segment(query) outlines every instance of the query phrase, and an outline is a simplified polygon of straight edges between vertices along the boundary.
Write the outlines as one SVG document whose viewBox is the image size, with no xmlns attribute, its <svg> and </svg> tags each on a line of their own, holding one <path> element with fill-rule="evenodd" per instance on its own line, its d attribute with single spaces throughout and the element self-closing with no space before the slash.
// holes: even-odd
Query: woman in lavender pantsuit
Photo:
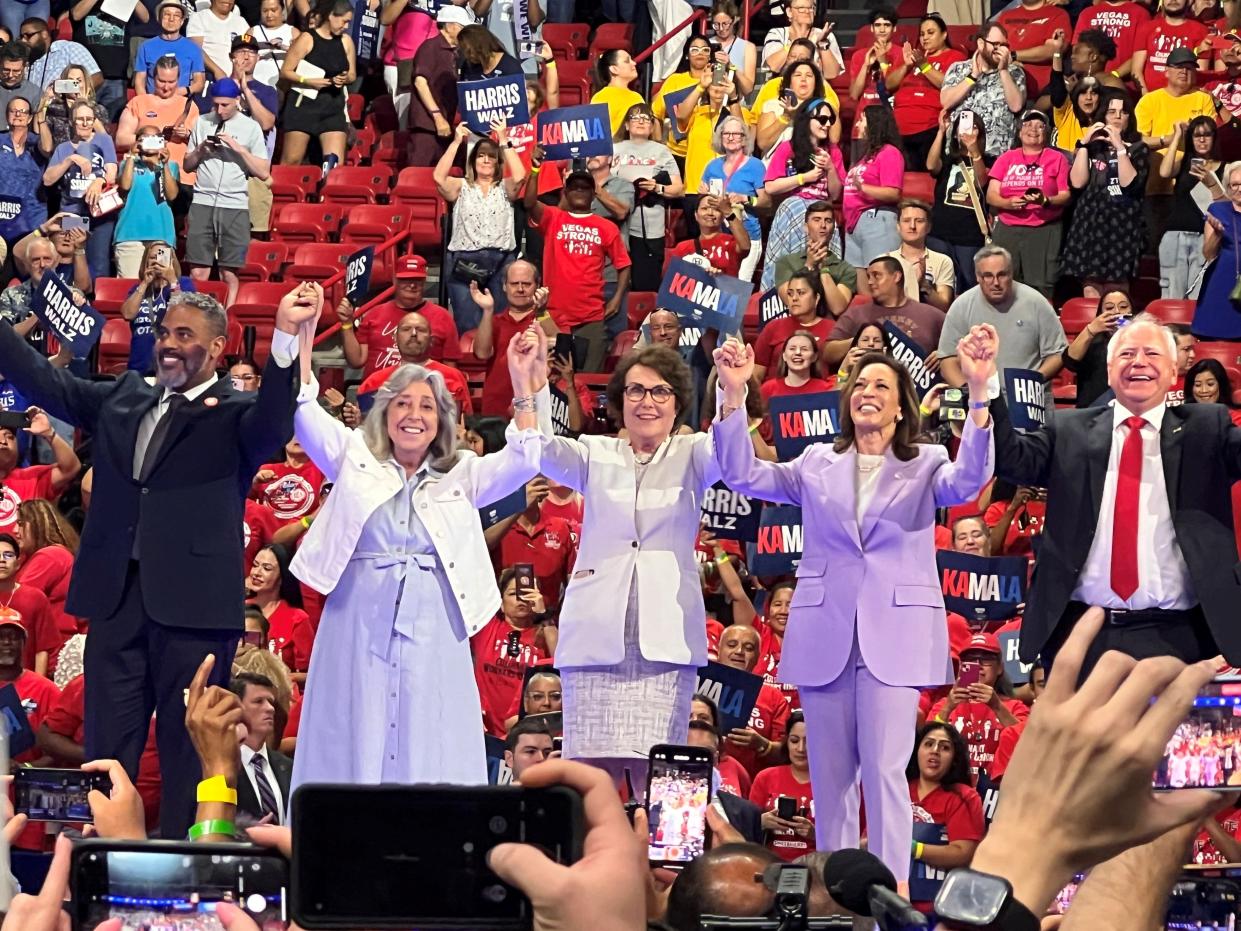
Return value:
<svg viewBox="0 0 1241 931">
<path fill-rule="evenodd" d="M 858 846 L 857 783 L 864 787 L 870 848 L 902 882 L 908 880 L 913 816 L 904 771 L 914 738 L 919 688 L 948 682 L 950 671 L 946 621 L 934 554 L 935 508 L 971 501 L 993 474 L 994 453 L 986 390 L 999 342 L 992 326 L 976 326 L 958 346 L 958 359 L 970 388 L 971 408 L 955 463 L 942 446 L 917 444 L 920 403 L 907 370 L 882 353 L 868 353 L 857 362 L 841 394 L 840 433 L 834 445 L 813 445 L 791 463 L 768 463 L 754 457 L 744 414 L 746 386 L 754 367 L 752 350 L 732 339 L 715 354 L 723 396 L 714 432 L 722 477 L 731 489 L 769 501 L 799 505 L 803 510 L 804 542 L 779 671 L 779 680 L 797 685 L 808 728 L 814 798 L 846 802 L 819 805 L 816 817 L 817 847 L 828 850 Z"/>
</svg>

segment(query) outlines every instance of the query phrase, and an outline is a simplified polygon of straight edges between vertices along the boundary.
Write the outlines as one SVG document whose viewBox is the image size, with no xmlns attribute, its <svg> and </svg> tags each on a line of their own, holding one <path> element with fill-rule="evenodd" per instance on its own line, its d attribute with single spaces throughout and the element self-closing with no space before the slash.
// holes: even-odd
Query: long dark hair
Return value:
<svg viewBox="0 0 1241 931">
<path fill-rule="evenodd" d="M 880 323 L 868 322 L 859 327 L 851 341 L 850 348 L 856 348 L 859 342 L 861 337 L 868 329 L 875 328 L 879 330 L 881 334 L 884 347 L 882 353 L 891 357 L 892 351 L 892 341 L 887 331 Z M 870 350 L 873 352 L 880 352 L 880 350 Z"/>
<path fill-rule="evenodd" d="M 290 570 L 292 554 L 288 547 L 281 544 L 273 543 L 258 549 L 260 553 L 266 551 L 271 552 L 277 563 L 280 574 L 280 579 L 278 590 L 279 597 L 291 607 L 301 609 L 303 602 L 300 584 Z"/>
<path fill-rule="evenodd" d="M 893 453 L 899 461 L 910 461 L 918 456 L 917 441 L 920 426 L 919 399 L 911 376 L 905 366 L 883 353 L 872 351 L 862 356 L 854 365 L 840 395 L 840 431 L 834 443 L 835 452 L 843 453 L 855 444 L 855 430 L 851 415 L 850 399 L 860 373 L 870 364 L 880 364 L 893 371 L 897 380 L 901 419 L 896 422 L 894 435 L 891 444 Z"/>
<path fill-rule="evenodd" d="M 924 724 L 917 732 L 912 752 L 905 771 L 906 779 L 911 782 L 920 778 L 920 770 L 918 764 L 918 749 L 927 735 L 938 729 L 944 731 L 953 747 L 953 759 L 939 784 L 940 788 L 955 792 L 955 785 L 972 785 L 968 747 L 962 735 L 948 722 L 932 721 Z"/>
<path fill-rule="evenodd" d="M 959 139 L 958 132 L 959 121 L 965 110 L 957 112 L 951 119 L 944 143 L 944 153 L 947 158 L 957 160 L 968 160 L 969 157 Z M 987 141 L 986 136 L 986 127 L 980 115 L 975 111 L 969 110 L 974 119 L 974 127 L 977 132 L 978 143 L 981 151 L 985 153 Z"/>
<path fill-rule="evenodd" d="M 1070 98 L 1076 118 L 1083 129 L 1098 121 L 1102 112 L 1105 88 L 1097 78 L 1091 76 L 1080 79 L 1076 84 L 1070 94 Z M 1090 114 L 1085 113 L 1080 107 L 1080 98 L 1085 91 L 1092 88 L 1098 99 L 1095 111 Z"/>
<path fill-rule="evenodd" d="M 885 105 L 876 104 L 867 106 L 863 112 L 866 120 L 866 131 L 863 158 L 872 158 L 886 145 L 891 145 L 903 154 L 903 141 L 891 109 Z"/>
<path fill-rule="evenodd" d="M 596 90 L 601 90 L 609 86 L 611 81 L 610 68 L 616 61 L 623 49 L 610 49 L 602 53 L 596 61 L 594 70 L 595 74 Z"/>
<path fill-rule="evenodd" d="M 1187 371 L 1184 382 L 1184 403 L 1198 403 L 1193 394 L 1193 384 L 1198 374 L 1208 372 L 1214 376 L 1219 386 L 1220 404 L 1233 409 L 1231 380 L 1223 364 L 1217 360 L 1212 358 L 1200 359 Z"/>
<path fill-rule="evenodd" d="M 801 106 L 794 118 L 790 143 L 792 151 L 791 163 L 795 173 L 812 171 L 815 167 L 814 158 L 818 145 L 810 131 L 810 123 L 813 116 L 822 108 L 826 108 L 836 120 L 840 117 L 837 112 L 825 99 L 814 98 Z M 831 146 L 830 140 L 825 140 L 826 148 Z"/>
<path fill-rule="evenodd" d="M 1122 139 L 1127 143 L 1131 144 L 1141 141 L 1141 136 L 1136 126 L 1136 122 L 1134 118 L 1134 104 L 1129 94 L 1121 88 L 1105 88 L 1101 95 L 1099 116 L 1102 121 L 1111 102 L 1119 100 L 1122 104 L 1123 110 L 1128 117 L 1128 124 L 1121 134 Z"/>
<path fill-rule="evenodd" d="M 1188 171 L 1191 159 L 1197 157 L 1193 144 L 1193 135 L 1196 129 L 1202 127 L 1207 127 L 1211 129 L 1213 134 L 1211 149 L 1207 156 L 1208 160 L 1220 160 L 1219 147 L 1219 134 L 1217 125 L 1213 117 L 1203 115 L 1189 121 L 1182 140 L 1183 154 L 1180 166 L 1180 171 L 1184 172 Z"/>
<path fill-rule="evenodd" d="M 804 281 L 816 295 L 816 316 L 822 317 L 826 316 L 826 303 L 820 275 L 802 268 L 793 273 L 785 284 L 795 279 Z"/>
</svg>

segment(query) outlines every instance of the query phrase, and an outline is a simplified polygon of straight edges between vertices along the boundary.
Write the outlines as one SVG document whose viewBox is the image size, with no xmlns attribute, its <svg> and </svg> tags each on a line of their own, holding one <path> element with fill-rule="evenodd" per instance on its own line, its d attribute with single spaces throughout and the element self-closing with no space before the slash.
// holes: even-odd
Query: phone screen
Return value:
<svg viewBox="0 0 1241 931">
<path fill-rule="evenodd" d="M 114 843 L 103 841 L 80 842 L 74 852 L 73 893 L 78 929 L 92 929 L 107 919 L 120 918 L 122 931 L 144 931 L 148 929 L 191 929 L 195 931 L 225 931 L 215 911 L 219 902 L 229 902 L 244 910 L 263 931 L 284 926 L 287 865 L 280 855 L 235 845 L 195 845 L 180 842 Z"/>
<path fill-rule="evenodd" d="M 657 745 L 650 752 L 647 799 L 650 836 L 649 843 L 649 861 L 653 864 L 667 865 L 688 863 L 704 852 L 706 841 L 706 809 L 710 801 L 712 763 L 705 749 L 685 746 Z"/>
<path fill-rule="evenodd" d="M 1241 785 L 1241 681 L 1218 680 L 1209 683 L 1201 690 L 1187 716 L 1175 731 L 1153 776 L 1153 785 L 1155 789 L 1218 788 Z"/>
<path fill-rule="evenodd" d="M 1051 914 L 1066 914 L 1078 889 L 1085 878 L 1085 873 L 1074 874 L 1073 879 L 1057 894 L 1049 910 Z"/>
<path fill-rule="evenodd" d="M 534 566 L 530 563 L 514 563 L 514 576 L 516 593 L 519 597 L 528 592 L 534 590 L 535 586 Z"/>
<path fill-rule="evenodd" d="M 1173 888 L 1169 898 L 1164 924 L 1168 931 L 1236 931 L 1238 906 L 1241 901 L 1241 886 L 1230 880 L 1193 878 L 1180 880 Z"/>
<path fill-rule="evenodd" d="M 28 815 L 29 820 L 72 822 L 94 822 L 87 796 L 90 790 L 97 789 L 106 794 L 111 792 L 111 783 L 106 774 L 70 769 L 34 768 L 22 767 L 14 770 L 14 811 Z"/>
</svg>

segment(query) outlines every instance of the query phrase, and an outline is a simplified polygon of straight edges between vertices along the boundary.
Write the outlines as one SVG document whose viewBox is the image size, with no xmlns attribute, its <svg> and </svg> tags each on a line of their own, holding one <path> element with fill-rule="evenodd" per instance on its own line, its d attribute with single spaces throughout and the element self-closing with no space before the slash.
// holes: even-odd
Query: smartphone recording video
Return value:
<svg viewBox="0 0 1241 931">
<path fill-rule="evenodd" d="M 1199 693 L 1187 717 L 1177 728 L 1169 742 L 1153 778 L 1153 788 L 1163 790 L 1190 788 L 1222 788 L 1241 785 L 1241 680 L 1217 680 L 1207 684 Z"/>
<path fill-rule="evenodd" d="M 228 902 L 243 910 L 262 931 L 277 931 L 286 925 L 287 862 L 276 852 L 241 844 L 200 844 L 164 841 L 130 842 L 90 839 L 75 843 L 71 883 L 75 929 L 92 929 L 105 920 L 116 918 L 121 920 L 121 931 L 148 931 L 171 929 L 178 931 L 225 931 L 215 911 L 219 902 Z"/>
<path fill-rule="evenodd" d="M 88 799 L 89 791 L 97 789 L 106 795 L 111 792 L 111 782 L 106 774 L 69 769 L 19 767 L 13 771 L 14 812 L 26 814 L 29 820 L 92 823 L 93 818 Z"/>
<path fill-rule="evenodd" d="M 1167 931 L 1235 931 L 1238 908 L 1241 903 L 1241 886 L 1231 880 L 1186 878 L 1176 883 L 1169 897 L 1164 925 Z"/>
<path fill-rule="evenodd" d="M 673 745 L 656 745 L 650 750 L 648 780 L 646 795 L 650 835 L 648 859 L 652 865 L 667 866 L 684 865 L 703 853 L 706 845 L 706 809 L 709 805 L 713 764 L 710 755 L 704 748 Z"/>
</svg>

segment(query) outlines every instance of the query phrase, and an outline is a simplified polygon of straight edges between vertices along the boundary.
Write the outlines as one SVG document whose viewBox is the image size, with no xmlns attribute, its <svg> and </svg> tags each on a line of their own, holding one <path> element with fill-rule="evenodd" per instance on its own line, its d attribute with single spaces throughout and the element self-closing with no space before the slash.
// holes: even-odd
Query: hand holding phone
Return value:
<svg viewBox="0 0 1241 931">
<path fill-rule="evenodd" d="M 650 750 L 646 802 L 650 832 L 647 858 L 652 866 L 677 867 L 690 862 L 705 851 L 707 840 L 706 809 L 710 801 L 713 764 L 710 754 L 705 748 L 660 744 Z"/>
<path fill-rule="evenodd" d="M 112 782 L 105 772 L 85 771 L 78 769 L 64 769 L 20 767 L 13 771 L 14 813 L 25 814 L 31 821 L 45 821 L 94 823 L 88 797 L 90 791 L 97 790 L 108 796 L 112 790 Z"/>
<path fill-rule="evenodd" d="M 978 662 L 964 661 L 961 664 L 956 687 L 965 689 L 976 684 L 980 681 L 981 666 Z"/>
</svg>

